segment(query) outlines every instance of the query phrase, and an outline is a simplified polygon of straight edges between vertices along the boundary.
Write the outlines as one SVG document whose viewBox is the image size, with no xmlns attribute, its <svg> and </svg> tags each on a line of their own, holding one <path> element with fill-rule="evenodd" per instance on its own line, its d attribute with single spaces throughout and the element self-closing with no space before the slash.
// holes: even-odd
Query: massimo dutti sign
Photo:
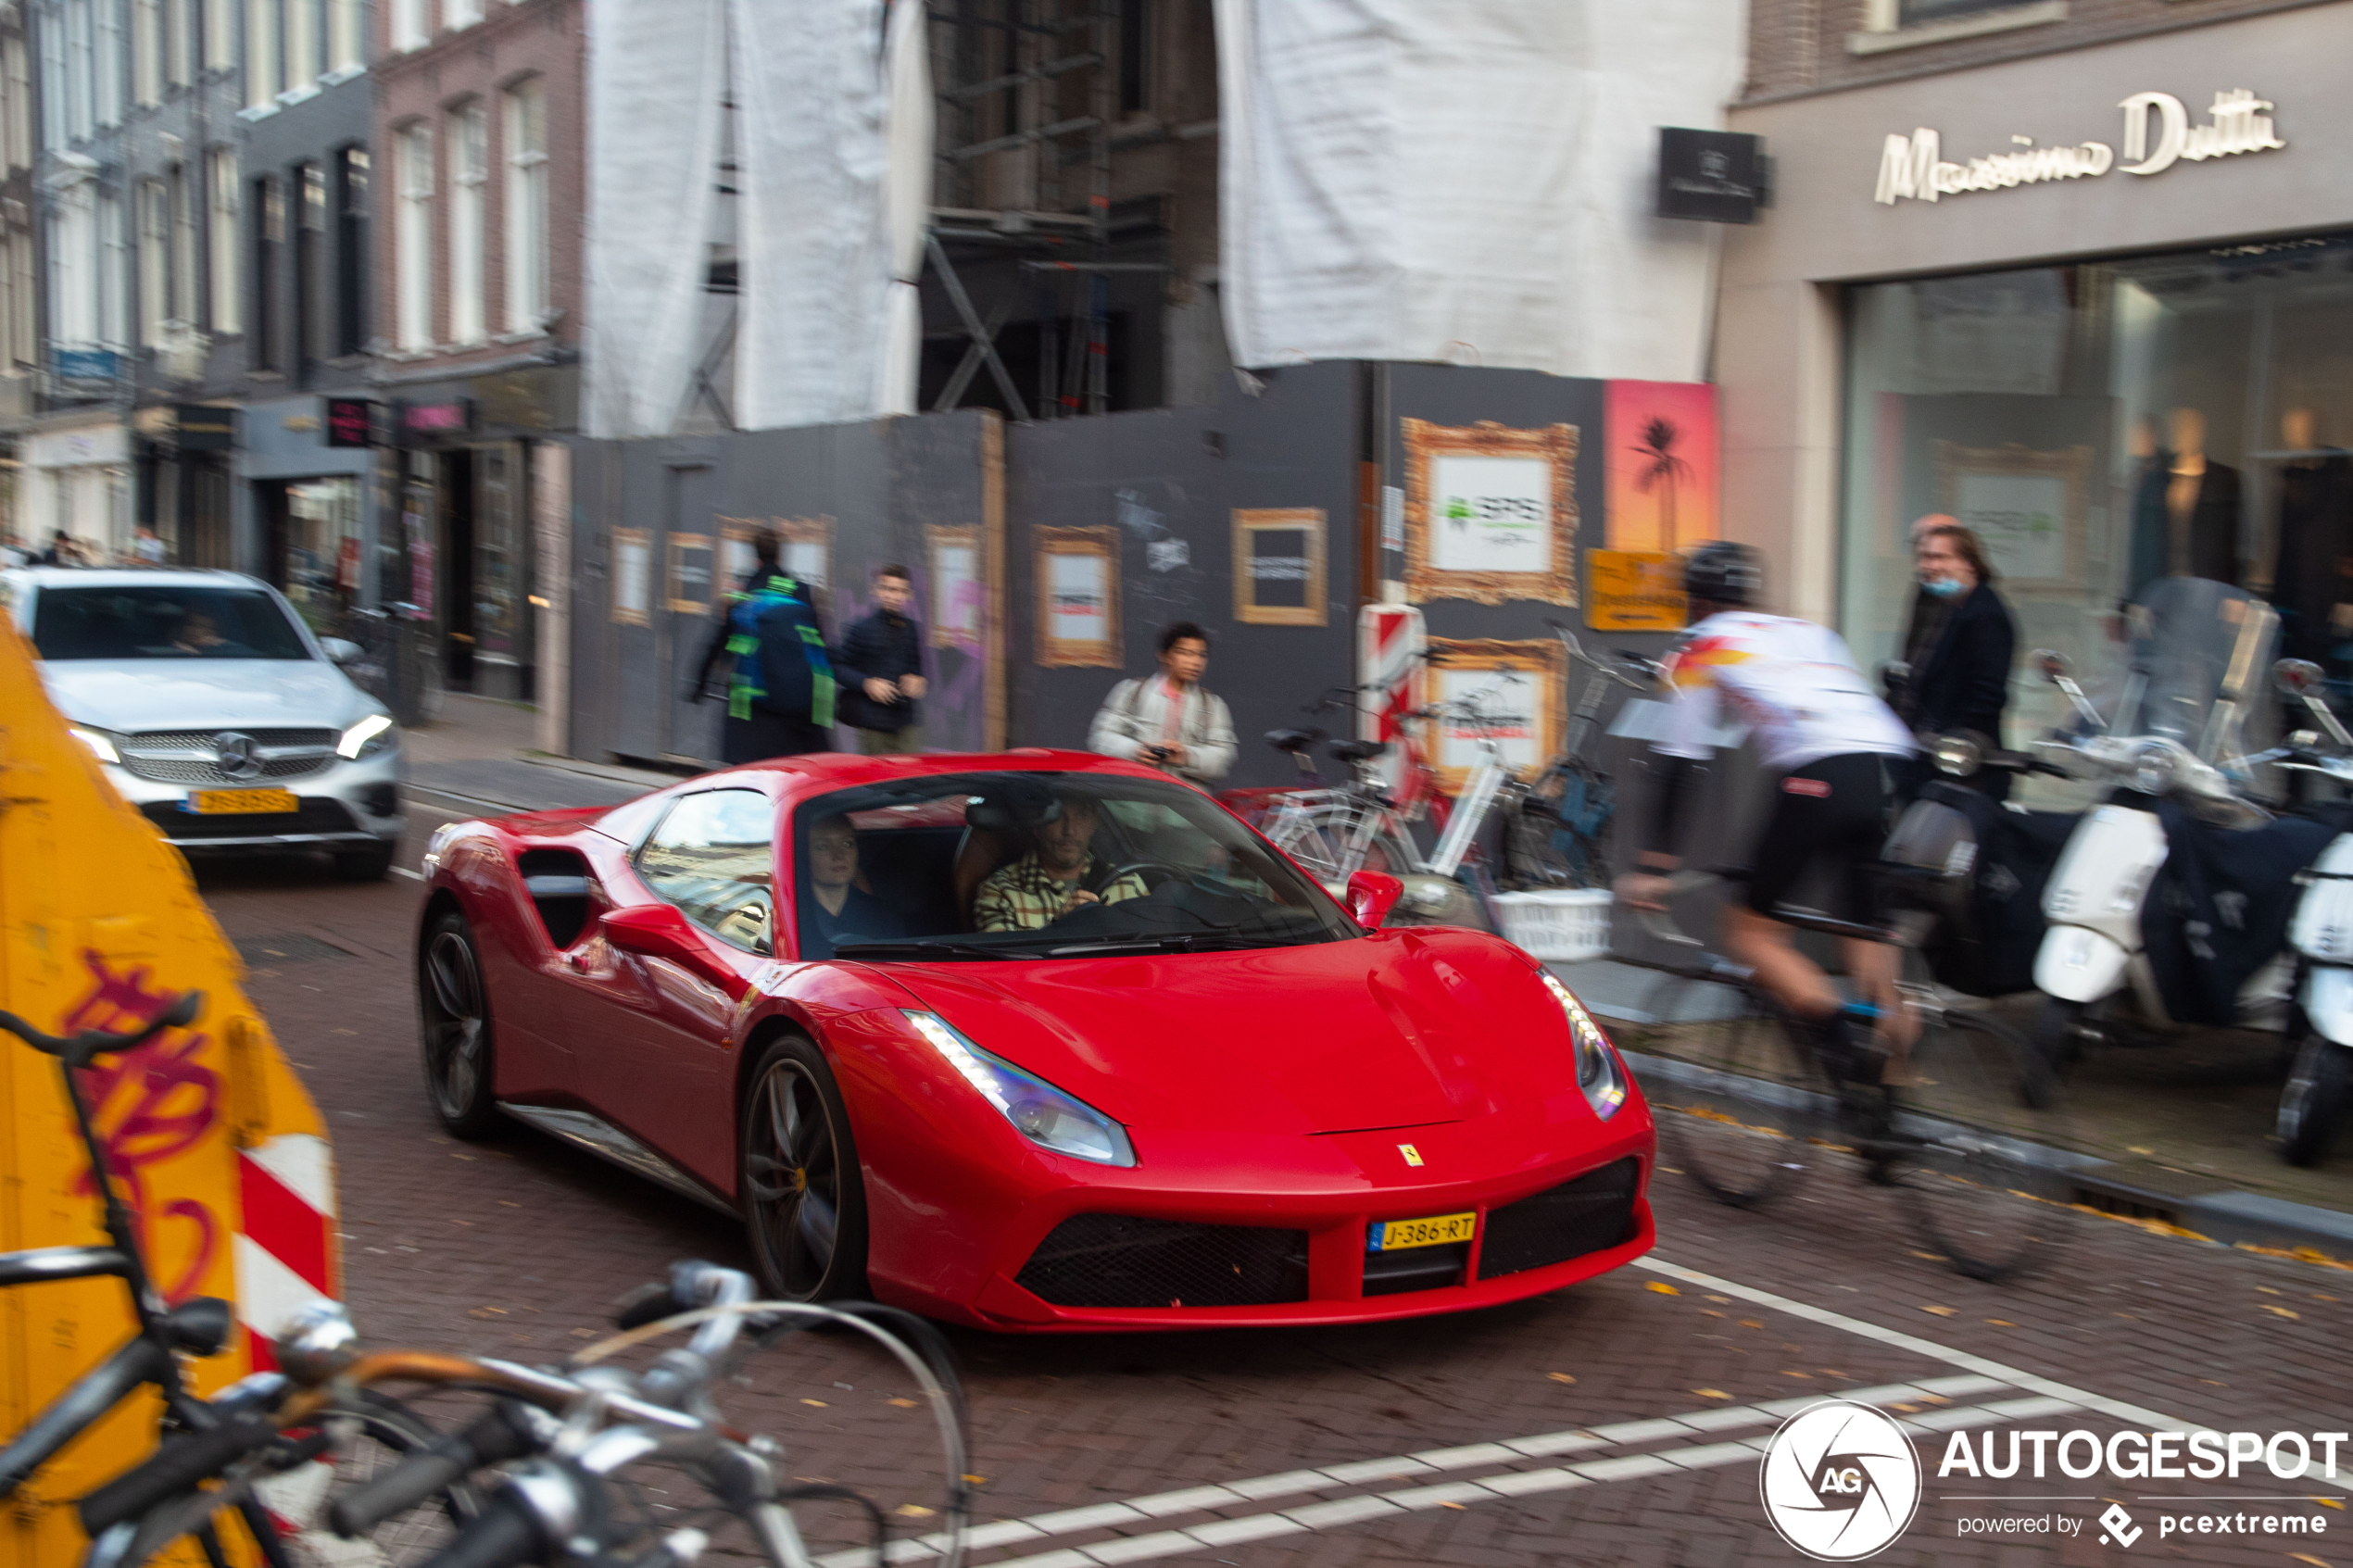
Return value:
<svg viewBox="0 0 2353 1568">
<path fill-rule="evenodd" d="M 2138 92 L 2121 100 L 2121 162 L 2117 148 L 2100 141 L 2038 146 L 2031 136 L 2012 135 L 2013 149 L 1956 162 L 1944 159 L 1939 132 L 1927 127 L 1885 137 L 1874 199 L 1889 206 L 1906 198 L 1936 203 L 1942 196 L 2120 173 L 2152 177 L 2183 160 L 2196 161 L 2283 148 L 2287 144 L 2275 134 L 2271 113 L 2275 105 L 2241 87 L 2216 92 L 2204 121 L 2193 124 L 2183 100 L 2162 92 Z"/>
</svg>

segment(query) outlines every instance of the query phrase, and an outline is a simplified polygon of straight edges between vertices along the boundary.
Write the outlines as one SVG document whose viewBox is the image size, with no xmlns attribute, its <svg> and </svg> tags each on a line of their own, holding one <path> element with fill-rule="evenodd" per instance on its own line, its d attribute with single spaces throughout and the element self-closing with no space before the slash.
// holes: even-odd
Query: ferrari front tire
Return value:
<svg viewBox="0 0 2353 1568">
<path fill-rule="evenodd" d="M 829 1064 L 814 1042 L 798 1035 L 773 1040 L 759 1057 L 749 1080 L 740 1125 L 738 1182 L 749 1245 L 761 1291 L 767 1298 L 809 1301 L 862 1296 L 865 1289 L 867 1227 L 862 1176 L 844 1104 Z"/>
<path fill-rule="evenodd" d="M 424 1075 L 433 1108 L 447 1131 L 462 1139 L 480 1139 L 501 1130 L 505 1123 L 494 1097 L 493 1068 L 494 1037 L 481 960 L 468 922 L 453 909 L 434 921 L 425 933 L 418 955 L 419 1008 Z"/>
</svg>

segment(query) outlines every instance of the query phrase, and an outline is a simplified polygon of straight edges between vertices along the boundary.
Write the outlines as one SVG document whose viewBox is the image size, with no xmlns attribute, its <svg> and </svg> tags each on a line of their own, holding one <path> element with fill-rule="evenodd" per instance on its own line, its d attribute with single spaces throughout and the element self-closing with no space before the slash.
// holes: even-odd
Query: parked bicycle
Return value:
<svg viewBox="0 0 2353 1568">
<path fill-rule="evenodd" d="M 1612 685 L 1634 694 L 1655 690 L 1661 667 L 1646 656 L 1619 648 L 1606 659 L 1587 653 L 1568 622 L 1550 618 L 1547 622 L 1564 646 L 1572 669 L 1582 664 L 1592 671 L 1573 709 L 1560 748 L 1528 783 L 1516 783 L 1504 798 L 1504 881 L 1519 890 L 1607 887 L 1612 881 L 1611 845 L 1616 815 L 1616 783 L 1586 752 L 1599 727 L 1599 715 Z"/>
<path fill-rule="evenodd" d="M 1758 1209 L 1790 1195 L 1833 1154 L 1851 1156 L 1863 1181 L 1896 1190 L 1925 1247 L 1966 1276 L 1996 1282 L 2027 1268 L 2061 1243 L 2071 1221 L 2064 1175 L 2075 1145 L 2064 1091 L 2022 1035 L 1987 1014 L 1948 1002 L 1940 987 L 1909 974 L 1896 984 L 1906 1016 L 1886 1036 L 1896 1045 L 1881 1074 L 1859 1060 L 1833 1060 L 1817 1031 L 1799 1025 L 1741 969 L 1711 957 L 1667 914 L 1642 916 L 1653 936 L 1695 955 L 1693 963 L 1668 972 L 1684 992 L 1705 985 L 1709 1016 L 1654 1028 L 1642 1042 L 1653 1081 L 1649 1086 L 1674 1161 L 1709 1194 L 1732 1208 Z M 1860 924 L 1784 906 L 1774 917 L 1805 930 L 1917 948 L 1931 926 L 1925 914 L 1903 914 L 1882 924 Z M 1670 884 L 1680 894 L 1742 872 L 1679 872 Z"/>
<path fill-rule="evenodd" d="M 296 1353 L 273 1410 L 232 1430 L 179 1439 L 108 1487 L 110 1505 L 90 1522 L 98 1539 L 90 1564 L 129 1568 L 226 1507 L 244 1508 L 276 1470 L 283 1435 L 319 1422 L 333 1428 L 335 1411 L 394 1383 L 490 1395 L 492 1406 L 464 1428 L 409 1449 L 358 1485 L 342 1486 L 319 1512 L 337 1537 L 381 1541 L 387 1526 L 403 1520 L 430 1522 L 403 1538 L 397 1554 L 322 1548 L 310 1562 L 490 1568 L 594 1562 L 610 1568 L 681 1568 L 697 1561 L 731 1523 L 742 1525 L 757 1560 L 777 1568 L 814 1568 L 796 1504 L 847 1503 L 862 1516 L 875 1564 L 889 1557 L 889 1520 L 871 1499 L 843 1485 L 780 1480 L 786 1449 L 773 1437 L 742 1431 L 720 1407 L 719 1396 L 748 1384 L 750 1359 L 802 1329 L 823 1326 L 875 1342 L 911 1377 L 938 1432 L 943 1528 L 925 1537 L 922 1551 L 957 1568 L 963 1552 L 970 1501 L 963 1401 L 946 1342 L 929 1323 L 887 1307 L 758 1301 L 749 1274 L 691 1261 L 623 1304 L 616 1336 L 579 1351 L 562 1370 L 397 1348 L 359 1355 L 350 1341 L 310 1326 L 288 1338 Z M 634 1374 L 618 1363 L 623 1352 L 690 1328 L 694 1336 Z M 665 1475 L 691 1483 L 691 1493 L 651 1483 Z M 699 1499 L 655 1507 L 652 1492 Z"/>
</svg>

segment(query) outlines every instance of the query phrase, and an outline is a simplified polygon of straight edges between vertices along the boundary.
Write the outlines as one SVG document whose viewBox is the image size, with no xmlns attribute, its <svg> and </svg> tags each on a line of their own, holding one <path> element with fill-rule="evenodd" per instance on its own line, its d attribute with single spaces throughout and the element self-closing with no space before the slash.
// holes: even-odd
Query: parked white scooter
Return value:
<svg viewBox="0 0 2353 1568">
<path fill-rule="evenodd" d="M 2034 985 L 2048 997 L 2032 1033 L 2035 1045 L 2052 1064 L 2064 1066 L 2086 1038 L 2102 1038 L 2110 1005 L 2129 990 L 2142 1016 L 2161 1026 L 2171 1022 L 2144 943 L 2144 905 L 2168 858 L 2170 844 L 2157 804 L 2169 797 L 2219 827 L 2255 827 L 2270 815 L 2244 795 L 2241 741 L 2246 699 L 2270 649 L 2277 617 L 2270 606 L 2219 583 L 2171 578 L 2151 587 L 2145 604 L 2131 607 L 2134 648 L 2131 672 L 2112 721 L 2103 719 L 2072 678 L 2061 655 L 2043 650 L 2034 656 L 2045 676 L 2065 694 L 2080 719 L 2076 732 L 2034 743 L 2033 756 L 2068 775 L 2109 785 L 2108 798 L 2082 819 L 2046 884 L 2043 909 L 2049 923 L 2035 962 Z"/>
<path fill-rule="evenodd" d="M 2305 887 L 2289 927 L 2289 945 L 2297 957 L 2297 1037 L 2291 1042 L 2293 1059 L 2278 1110 L 2275 1130 L 2287 1163 L 2309 1166 L 2323 1158 L 2353 1096 L 2353 832 L 2340 833 L 2299 880 Z M 2283 769 L 2327 778 L 2353 795 L 2353 738 L 2321 699 L 2322 671 L 2307 660 L 2283 660 L 2274 672 L 2281 693 L 2306 704 L 2334 748 L 2327 754 L 2309 745 L 2296 746 Z"/>
</svg>

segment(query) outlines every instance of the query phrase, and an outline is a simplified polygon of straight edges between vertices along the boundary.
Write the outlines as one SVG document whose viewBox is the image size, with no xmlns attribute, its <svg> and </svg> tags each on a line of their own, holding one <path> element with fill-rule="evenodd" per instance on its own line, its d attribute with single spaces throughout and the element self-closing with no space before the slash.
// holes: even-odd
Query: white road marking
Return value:
<svg viewBox="0 0 2353 1568">
<path fill-rule="evenodd" d="M 1726 1407 L 1262 1476 L 999 1522 L 967 1531 L 966 1549 L 978 1551 L 1310 1492 L 1684 1436 L 1709 1436 L 1748 1426 L 1772 1424 L 1829 1395 L 1811 1393 L 1766 1403 Z M 1298 1505 L 1000 1561 L 988 1568 L 1104 1568 L 1401 1513 L 1735 1463 L 1764 1451 L 1766 1436 L 1679 1447 Z M 2141 1429 L 2194 1432 L 2208 1428 L 1911 1335 L 1655 1258 L 1636 1260 L 1638 1267 L 1959 1369 L 1959 1374 L 1846 1391 L 1834 1397 L 1883 1407 L 1933 1396 L 1947 1399 L 2013 1388 L 2023 1397 L 1899 1416 L 1905 1426 L 1922 1437 L 2080 1410 L 2102 1414 Z M 889 1561 L 905 1563 L 938 1555 L 946 1538 L 937 1534 L 892 1543 Z M 824 1568 L 853 1568 L 870 1558 L 860 1549 L 821 1558 Z"/>
<path fill-rule="evenodd" d="M 392 868 L 393 874 L 408 879 L 421 882 L 425 880 L 424 873 L 418 870 L 396 865 Z"/>
</svg>

